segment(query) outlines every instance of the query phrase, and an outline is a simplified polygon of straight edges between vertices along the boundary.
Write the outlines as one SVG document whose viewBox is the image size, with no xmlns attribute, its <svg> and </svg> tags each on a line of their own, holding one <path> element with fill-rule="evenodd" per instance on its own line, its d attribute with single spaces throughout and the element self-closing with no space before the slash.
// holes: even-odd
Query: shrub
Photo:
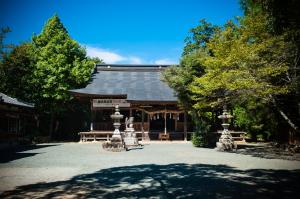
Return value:
<svg viewBox="0 0 300 199">
<path fill-rule="evenodd" d="M 210 126 L 203 120 L 198 118 L 194 118 L 195 127 L 195 131 L 192 136 L 192 142 L 195 147 L 207 147 L 209 146 L 209 142 L 208 133 Z"/>
</svg>

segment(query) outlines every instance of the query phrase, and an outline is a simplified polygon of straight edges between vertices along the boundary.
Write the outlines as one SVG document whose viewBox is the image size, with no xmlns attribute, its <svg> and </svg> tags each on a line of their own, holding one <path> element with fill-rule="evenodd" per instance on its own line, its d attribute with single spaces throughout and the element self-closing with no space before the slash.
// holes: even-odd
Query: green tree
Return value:
<svg viewBox="0 0 300 199">
<path fill-rule="evenodd" d="M 33 100 L 31 96 L 32 91 L 32 87 L 31 83 L 32 79 L 32 71 L 34 70 L 34 66 L 32 50 L 32 45 L 29 43 L 25 43 L 18 46 L 15 46 L 8 55 L 5 56 L 0 67 L 0 79 L 1 83 L 0 87 L 1 91 L 11 96 L 27 101 L 31 101 Z"/>
<path fill-rule="evenodd" d="M 187 85 L 191 84 L 193 81 L 194 77 L 203 74 L 204 70 L 201 64 L 201 60 L 197 59 L 202 56 L 203 52 L 204 51 L 200 49 L 198 50 L 188 56 L 184 56 L 181 61 L 179 66 L 173 66 L 166 69 L 162 75 L 163 81 L 167 82 L 169 86 L 175 90 L 176 91 L 179 102 L 180 105 L 186 110 L 190 110 L 194 109 L 192 107 L 194 103 L 191 97 L 191 91 L 189 90 Z"/>
<path fill-rule="evenodd" d="M 32 84 L 35 85 L 34 92 L 34 99 L 35 99 L 39 109 L 49 113 L 51 115 L 50 128 L 50 136 L 52 135 L 53 129 L 53 120 L 56 119 L 55 125 L 56 123 L 55 129 L 57 129 L 59 124 L 58 119 L 57 119 L 61 113 L 65 111 L 68 104 L 72 98 L 68 91 L 68 89 L 85 86 L 89 79 L 94 65 L 94 61 L 86 57 L 85 49 L 80 46 L 76 41 L 71 38 L 57 15 L 55 15 L 48 20 L 40 34 L 33 37 L 32 42 L 34 54 L 35 68 L 33 72 Z"/>
<path fill-rule="evenodd" d="M 258 101 L 250 101 L 246 104 L 236 104 L 233 108 L 233 114 L 234 118 L 233 122 L 236 129 L 241 129 L 247 132 L 247 135 L 254 141 L 260 140 L 261 141 L 268 141 L 274 138 L 276 131 L 278 127 L 278 122 L 277 124 L 275 113 L 271 106 L 266 106 L 265 104 Z"/>
<path fill-rule="evenodd" d="M 190 109 L 200 113 L 220 107 L 225 103 L 228 104 L 234 109 L 237 121 L 236 125 L 255 133 L 264 132 L 275 133 L 274 124 L 280 123 L 274 114 L 269 114 L 275 107 L 282 117 L 291 128 L 297 131 L 300 115 L 300 109 L 295 105 L 300 103 L 296 95 L 300 92 L 299 87 L 299 77 L 297 70 L 299 67 L 299 53 L 297 31 L 293 28 L 279 31 L 275 29 L 274 20 L 275 12 L 269 15 L 265 4 L 257 4 L 257 2 L 273 2 L 268 0 L 255 1 L 245 0 L 244 3 L 246 16 L 239 18 L 239 23 L 234 23 L 230 21 L 221 28 L 216 28 L 202 43 L 198 43 L 184 49 L 189 53 L 185 53 L 179 66 L 166 71 L 165 78 L 169 85 L 175 89 L 179 97 L 180 101 L 187 102 Z M 191 67 L 185 67 L 187 59 Z M 252 101 L 256 103 L 256 108 L 252 105 Z M 290 26 L 285 27 L 295 27 L 294 25 Z M 189 51 L 185 49 L 193 49 Z"/>
<path fill-rule="evenodd" d="M 211 125 L 209 124 L 212 116 L 210 112 L 196 112 L 195 110 L 191 110 L 190 113 L 193 120 L 194 126 L 194 131 L 191 138 L 192 144 L 196 147 L 211 147 L 211 140 L 209 134 L 209 132 Z"/>
<path fill-rule="evenodd" d="M 13 45 L 9 44 L 5 44 L 4 41 L 5 38 L 7 33 L 11 32 L 10 28 L 8 27 L 5 28 L 1 28 L 0 33 L 0 62 L 2 62 L 5 56 L 6 57 L 8 53 L 8 50 L 12 49 L 10 48 L 13 48 Z"/>
<path fill-rule="evenodd" d="M 195 110 L 193 106 L 196 102 L 190 89 L 189 90 L 189 86 L 194 80 L 194 78 L 200 76 L 204 74 L 204 68 L 202 64 L 203 60 L 202 59 L 206 57 L 206 55 L 210 53 L 207 49 L 207 44 L 213 35 L 220 30 L 220 28 L 209 23 L 204 19 L 202 19 L 197 27 L 191 29 L 188 36 L 185 40 L 185 46 L 182 54 L 182 58 L 179 66 L 173 66 L 166 69 L 163 74 L 163 80 L 168 83 L 168 85 L 176 91 L 179 103 L 180 106 L 187 111 L 192 117 L 193 122 L 195 125 L 195 132 L 192 137 L 192 141 L 194 146 L 201 147 L 206 147 L 209 145 L 208 141 L 208 135 L 207 133 L 210 127 L 208 119 L 205 115 L 205 112 Z"/>
<path fill-rule="evenodd" d="M 206 48 L 206 45 L 212 37 L 218 30 L 219 32 L 219 27 L 207 22 L 205 19 L 201 19 L 199 22 L 200 24 L 194 28 L 190 29 L 189 34 L 185 40 L 185 44 L 182 55 L 184 56 L 187 55 L 191 54 L 201 48 L 204 49 Z"/>
<path fill-rule="evenodd" d="M 264 16 L 257 15 L 243 19 L 240 26 L 230 22 L 224 28 L 224 30 L 215 35 L 207 45 L 209 50 L 213 52 L 213 56 L 208 54 L 203 60 L 202 65 L 204 66 L 205 74 L 195 78 L 193 83 L 190 87 L 198 101 L 194 108 L 201 108 L 204 104 L 201 99 L 205 100 L 205 106 L 214 106 L 219 104 L 219 98 L 226 98 L 233 102 L 237 100 L 247 100 L 249 96 L 269 100 L 270 95 L 286 94 L 288 91 L 287 85 L 283 84 L 282 76 L 288 69 L 288 62 L 282 58 L 286 53 L 287 45 L 284 41 L 284 37 L 274 37 L 265 32 L 265 25 Z"/>
<path fill-rule="evenodd" d="M 299 72 L 300 68 L 299 64 L 300 56 L 300 22 L 299 18 L 300 2 L 296 0 L 280 1 L 282 0 L 240 0 L 243 9 L 246 15 L 258 13 L 265 15 L 268 23 L 267 31 L 273 35 L 285 35 L 285 41 L 288 41 L 290 43 L 287 49 L 289 53 L 284 59 L 289 60 L 289 68 L 286 74 L 286 80 L 290 85 L 289 95 L 277 96 L 273 96 L 273 103 L 282 116 L 289 124 L 294 130 L 298 129 L 299 131 L 299 126 L 295 125 L 296 123 L 300 124 L 300 77 Z"/>
<path fill-rule="evenodd" d="M 218 99 L 223 98 L 226 102 L 237 103 L 254 99 L 261 99 L 263 103 L 267 104 L 273 101 L 276 96 L 283 96 L 288 94 L 292 88 L 287 76 L 289 68 L 290 58 L 290 47 L 292 43 L 285 40 L 285 35 L 271 35 L 267 30 L 267 21 L 265 15 L 255 14 L 244 18 L 241 22 L 240 26 L 232 24 L 225 26 L 224 30 L 214 36 L 209 42 L 208 47 L 213 53 L 213 56 L 207 55 L 202 64 L 205 66 L 205 74 L 200 77 L 196 77 L 190 87 L 191 90 L 194 94 L 194 99 L 198 102 L 193 106 L 197 109 L 207 106 L 217 106 L 225 102 Z M 292 128 L 297 129 L 297 125 L 288 118 L 285 118 Z"/>
</svg>

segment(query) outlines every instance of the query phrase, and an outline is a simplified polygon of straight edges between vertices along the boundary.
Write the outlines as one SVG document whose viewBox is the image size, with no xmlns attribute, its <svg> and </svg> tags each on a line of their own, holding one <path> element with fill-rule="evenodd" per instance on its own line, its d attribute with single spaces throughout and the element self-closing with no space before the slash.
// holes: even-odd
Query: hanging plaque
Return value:
<svg viewBox="0 0 300 199">
<path fill-rule="evenodd" d="M 117 106 L 115 105 L 119 105 L 119 107 L 130 107 L 130 103 L 127 102 L 126 99 L 93 99 L 93 107 L 103 107 L 101 108 L 105 107 L 110 108 Z"/>
</svg>

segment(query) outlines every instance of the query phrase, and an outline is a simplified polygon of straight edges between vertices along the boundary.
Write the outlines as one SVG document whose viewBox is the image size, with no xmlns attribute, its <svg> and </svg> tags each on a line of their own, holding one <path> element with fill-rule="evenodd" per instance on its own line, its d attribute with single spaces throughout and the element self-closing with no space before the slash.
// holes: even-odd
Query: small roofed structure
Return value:
<svg viewBox="0 0 300 199">
<path fill-rule="evenodd" d="M 22 101 L 11 97 L 3 93 L 0 93 L 0 142 L 2 147 L 3 143 L 5 145 L 8 143 L 17 142 L 19 138 L 23 137 L 27 133 L 32 130 L 35 125 L 34 104 Z"/>
<path fill-rule="evenodd" d="M 134 117 L 134 128 L 142 139 L 182 139 L 186 140 L 188 136 L 188 132 L 191 128 L 190 122 L 188 122 L 188 117 L 184 110 L 180 109 L 177 104 L 177 100 L 176 93 L 162 80 L 161 73 L 170 65 L 134 65 L 96 64 L 94 73 L 92 74 L 90 83 L 84 88 L 69 90 L 73 95 L 80 100 L 89 102 L 91 107 L 91 118 L 92 118 L 90 131 L 96 133 L 113 131 L 112 122 L 109 116 L 113 113 L 114 105 L 119 105 L 122 114 L 126 117 Z M 125 126 L 123 121 L 120 129 L 124 130 Z"/>
</svg>

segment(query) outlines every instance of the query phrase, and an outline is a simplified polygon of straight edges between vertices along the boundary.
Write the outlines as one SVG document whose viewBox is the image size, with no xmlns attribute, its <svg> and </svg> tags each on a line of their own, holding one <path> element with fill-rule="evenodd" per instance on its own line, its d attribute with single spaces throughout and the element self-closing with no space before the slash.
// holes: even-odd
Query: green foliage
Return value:
<svg viewBox="0 0 300 199">
<path fill-rule="evenodd" d="M 290 0 L 286 1 L 278 0 L 240 0 L 240 4 L 246 15 L 253 13 L 263 13 L 267 18 L 269 31 L 275 34 L 281 34 L 288 30 L 296 30 L 300 28 L 299 17 L 300 4 L 298 0 Z"/>
<path fill-rule="evenodd" d="M 7 56 L 8 52 L 9 49 L 13 48 L 13 45 L 9 44 L 5 44 L 4 41 L 5 38 L 7 33 L 11 32 L 10 28 L 8 27 L 4 28 L 1 28 L 0 33 L 0 62 L 4 60 L 3 59 Z"/>
<path fill-rule="evenodd" d="M 37 93 L 36 93 L 35 97 L 38 101 L 40 106 L 47 109 L 51 112 L 59 112 L 64 109 L 63 105 L 72 99 L 68 91 L 68 89 L 84 86 L 87 82 L 89 80 L 94 63 L 91 59 L 87 59 L 85 49 L 80 46 L 75 40 L 71 39 L 67 31 L 61 22 L 57 15 L 50 18 L 40 34 L 33 37 L 33 41 L 34 57 L 36 65 L 33 75 L 32 83 L 35 85 Z"/>
<path fill-rule="evenodd" d="M 203 118 L 199 117 L 198 117 L 194 114 L 192 114 L 194 123 L 195 125 L 195 131 L 192 135 L 191 141 L 195 147 L 208 147 L 209 145 L 209 138 L 208 133 L 210 126 Z"/>
<path fill-rule="evenodd" d="M 37 112 L 39 115 L 43 129 L 38 133 L 49 129 L 50 136 L 58 129 L 60 121 L 68 114 L 73 114 L 84 110 L 77 111 L 78 104 L 72 98 L 67 90 L 85 86 L 89 80 L 95 63 L 103 62 L 98 58 L 91 58 L 86 56 L 85 49 L 79 45 L 76 41 L 71 38 L 57 15 L 47 21 L 41 33 L 32 37 L 32 42 L 22 44 L 13 48 L 9 53 L 6 49 L 8 46 L 3 44 L 3 39 L 7 30 L 2 29 L 0 41 L 1 47 L 1 52 L 6 54 L 0 62 L 0 78 L 1 82 L 0 89 L 7 94 L 14 97 L 35 103 Z M 49 125 L 50 128 L 45 128 L 45 125 Z M 54 124 L 55 122 L 55 130 L 53 131 Z"/>
<path fill-rule="evenodd" d="M 233 112 L 234 120 L 233 120 L 235 128 L 242 129 L 247 132 L 247 135 L 250 136 L 253 141 L 255 141 L 259 139 L 261 141 L 267 141 L 271 139 L 271 134 L 276 131 L 276 129 L 277 125 L 275 119 L 274 121 L 275 116 L 273 112 L 269 107 L 271 107 L 259 102 L 251 102 L 248 104 L 243 106 L 237 105 L 234 107 Z"/>
<path fill-rule="evenodd" d="M 270 0 L 253 1 L 249 0 L 242 0 L 241 3 L 246 15 L 238 19 L 238 24 L 231 21 L 227 22 L 223 27 L 216 27 L 204 21 L 190 32 L 191 36 L 187 38 L 180 66 L 165 71 L 164 80 L 176 91 L 181 103 L 191 111 L 203 112 L 221 109 L 224 103 L 230 105 L 234 110 L 236 127 L 248 131 L 255 137 L 262 137 L 267 138 L 270 134 L 274 135 L 279 122 L 273 111 L 275 107 L 294 131 L 298 129 L 296 124 L 300 117 L 300 80 L 298 71 L 299 67 L 299 32 L 295 28 L 295 24 L 286 23 L 285 26 L 290 28 L 286 30 L 276 30 L 278 14 L 283 12 L 278 3 Z"/>
<path fill-rule="evenodd" d="M 296 0 L 283 1 L 277 0 L 241 0 L 243 6 L 246 14 L 257 13 L 264 15 L 267 22 L 267 32 L 273 36 L 279 36 L 284 37 L 284 44 L 286 42 L 285 53 L 277 55 L 279 59 L 283 59 L 287 62 L 288 70 L 286 73 L 284 80 L 289 86 L 289 93 L 286 95 L 272 96 L 273 103 L 282 117 L 294 131 L 299 131 L 300 117 L 300 80 L 299 71 L 300 49 L 299 51 L 300 43 L 300 27 L 299 18 L 300 2 Z"/>
<path fill-rule="evenodd" d="M 198 102 L 193 106 L 197 109 L 209 106 L 213 107 L 218 106 L 223 102 L 218 99 L 224 98 L 228 101 L 234 103 L 241 100 L 249 100 L 249 97 L 253 98 L 269 100 L 270 95 L 286 94 L 289 86 L 284 84 L 283 77 L 288 69 L 288 61 L 281 56 L 287 54 L 285 50 L 287 45 L 284 41 L 284 37 L 275 37 L 265 32 L 266 25 L 264 20 L 264 16 L 256 15 L 255 16 L 247 17 L 241 20 L 241 25 L 237 25 L 230 22 L 226 25 L 222 31 L 214 35 L 206 47 L 213 53 L 213 56 L 209 55 L 203 57 L 202 65 L 204 66 L 205 74 L 199 77 L 196 77 L 190 87 L 191 92 L 194 94 L 194 98 Z"/>
<path fill-rule="evenodd" d="M 30 83 L 32 76 L 32 72 L 34 68 L 33 58 L 32 53 L 32 45 L 29 43 L 25 43 L 18 46 L 14 47 L 10 53 L 4 58 L 2 63 L 0 67 L 0 72 L 1 86 L 0 84 L 1 91 L 10 95 L 21 99 L 30 101 L 32 100 L 30 94 L 32 91 L 32 86 Z"/>
<path fill-rule="evenodd" d="M 206 43 L 208 43 L 208 42 L 214 34 L 216 32 L 219 30 L 219 27 L 207 22 L 205 19 L 201 19 L 199 22 L 200 24 L 194 28 L 192 28 L 189 32 L 190 35 L 185 39 L 185 46 L 183 50 L 183 56 L 188 55 L 196 51 L 201 48 L 204 49 L 206 48 Z"/>
<path fill-rule="evenodd" d="M 177 66 L 173 66 L 166 69 L 163 74 L 163 80 L 169 84 L 169 86 L 175 90 L 177 94 L 179 102 L 179 104 L 187 110 L 191 110 L 192 109 L 193 101 L 191 98 L 191 93 L 187 86 L 188 85 L 192 83 L 195 76 L 200 76 L 203 72 L 203 70 L 201 64 L 201 60 L 198 59 L 198 57 L 202 57 L 201 54 L 206 53 L 202 50 L 200 49 L 188 56 L 184 56 L 182 60 L 179 67 Z"/>
</svg>

